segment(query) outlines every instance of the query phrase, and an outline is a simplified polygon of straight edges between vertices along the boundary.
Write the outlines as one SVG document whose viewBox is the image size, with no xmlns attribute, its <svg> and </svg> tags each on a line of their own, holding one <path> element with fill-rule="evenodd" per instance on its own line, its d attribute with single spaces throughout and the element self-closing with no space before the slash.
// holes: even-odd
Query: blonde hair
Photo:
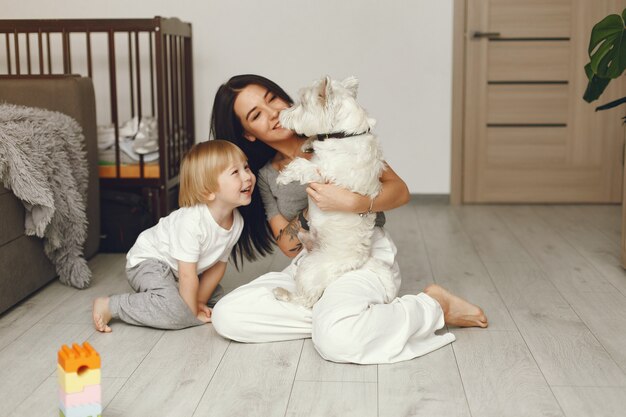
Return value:
<svg viewBox="0 0 626 417">
<path fill-rule="evenodd" d="M 246 157 L 242 150 L 233 143 L 223 140 L 211 140 L 195 144 L 184 157 L 181 164 L 180 177 L 179 207 L 187 207 L 207 203 L 209 194 L 219 191 L 218 180 L 219 175 L 235 162 L 247 161 Z"/>
</svg>

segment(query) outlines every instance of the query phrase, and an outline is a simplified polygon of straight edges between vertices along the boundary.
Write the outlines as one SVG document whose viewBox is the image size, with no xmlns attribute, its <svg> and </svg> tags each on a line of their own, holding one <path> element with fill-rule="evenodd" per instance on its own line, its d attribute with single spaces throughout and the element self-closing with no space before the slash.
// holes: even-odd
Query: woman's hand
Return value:
<svg viewBox="0 0 626 417">
<path fill-rule="evenodd" d="M 310 183 L 307 189 L 307 193 L 321 210 L 328 211 L 340 211 L 358 213 L 363 213 L 370 210 L 374 212 L 385 211 L 393 209 L 405 204 L 410 200 L 410 195 L 407 187 L 405 183 L 393 170 L 388 164 L 380 177 L 382 187 L 380 192 L 372 202 L 369 197 L 355 193 L 331 183 Z"/>
<path fill-rule="evenodd" d="M 360 194 L 354 193 L 346 189 L 331 183 L 310 183 L 306 190 L 308 194 L 319 208 L 323 211 L 361 212 L 367 211 L 369 207 L 369 198 Z"/>
</svg>

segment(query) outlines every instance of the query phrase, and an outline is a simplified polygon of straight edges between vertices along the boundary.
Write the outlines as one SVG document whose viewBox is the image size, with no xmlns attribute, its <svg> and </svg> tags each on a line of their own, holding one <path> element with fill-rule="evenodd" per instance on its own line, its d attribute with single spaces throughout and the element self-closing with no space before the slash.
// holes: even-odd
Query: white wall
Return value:
<svg viewBox="0 0 626 417">
<path fill-rule="evenodd" d="M 450 193 L 450 169 L 452 28 L 452 0 L 339 0 L 178 0 L 109 0 L 101 2 L 82 0 L 22 0 L 18 2 L 1 0 L 2 19 L 51 18 L 119 18 L 163 16 L 174 16 L 192 23 L 194 38 L 194 76 L 197 138 L 207 139 L 213 96 L 219 85 L 233 75 L 243 73 L 257 73 L 272 79 L 285 88 L 292 96 L 296 96 L 298 88 L 325 74 L 338 78 L 354 74 L 361 80 L 360 101 L 378 121 L 377 131 L 389 163 L 407 183 L 412 193 Z"/>
</svg>

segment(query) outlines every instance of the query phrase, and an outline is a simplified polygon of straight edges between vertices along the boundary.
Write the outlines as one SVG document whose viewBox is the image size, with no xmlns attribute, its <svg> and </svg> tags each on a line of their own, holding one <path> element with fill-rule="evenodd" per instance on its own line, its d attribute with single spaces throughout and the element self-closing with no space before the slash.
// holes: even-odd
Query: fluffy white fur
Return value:
<svg viewBox="0 0 626 417">
<path fill-rule="evenodd" d="M 310 138 L 315 135 L 341 132 L 358 135 L 344 138 L 329 138 L 322 141 L 313 140 L 304 146 L 312 146 L 314 153 L 312 159 L 296 158 L 282 171 L 277 179 L 278 184 L 285 184 L 295 181 L 302 183 L 328 181 L 357 193 L 375 198 L 381 190 L 380 178 L 385 165 L 376 135 L 367 132 L 374 126 L 375 120 L 368 118 L 366 112 L 356 101 L 358 80 L 352 76 L 340 82 L 327 77 L 300 91 L 300 102 L 280 114 L 280 124 Z M 311 308 L 322 295 L 327 286 L 347 272 L 361 268 L 371 269 L 385 286 L 388 302 L 395 296 L 392 273 L 386 265 L 371 257 L 371 242 L 376 216 L 375 212 L 363 216 L 354 213 L 321 211 L 309 197 L 309 213 L 310 235 L 301 237 L 310 251 L 299 261 L 295 277 L 296 285 L 296 295 L 282 288 L 275 288 L 274 293 L 279 300 L 289 301 Z"/>
</svg>

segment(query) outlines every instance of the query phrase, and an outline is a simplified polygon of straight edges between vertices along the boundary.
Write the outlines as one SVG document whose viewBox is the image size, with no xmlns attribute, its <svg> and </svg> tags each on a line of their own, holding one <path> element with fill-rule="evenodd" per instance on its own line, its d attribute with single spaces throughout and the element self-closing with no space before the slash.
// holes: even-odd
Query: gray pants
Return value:
<svg viewBox="0 0 626 417">
<path fill-rule="evenodd" d="M 134 325 L 147 326 L 162 329 L 180 329 L 205 324 L 196 318 L 180 295 L 177 282 L 173 273 L 168 265 L 158 260 L 146 260 L 132 268 L 126 270 L 129 285 L 137 292 L 110 296 L 109 308 L 113 317 Z M 218 286 L 208 304 L 211 308 L 223 294 L 222 287 Z"/>
</svg>

